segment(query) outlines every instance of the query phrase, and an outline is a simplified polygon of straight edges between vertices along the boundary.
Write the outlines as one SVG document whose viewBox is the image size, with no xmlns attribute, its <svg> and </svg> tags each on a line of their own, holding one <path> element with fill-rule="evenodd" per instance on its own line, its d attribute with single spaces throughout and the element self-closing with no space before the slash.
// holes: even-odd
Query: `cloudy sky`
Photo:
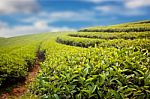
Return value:
<svg viewBox="0 0 150 99">
<path fill-rule="evenodd" d="M 62 31 L 69 31 L 67 30 L 73 31 L 77 30 L 81 28 L 92 26 L 103 25 L 110 25 L 119 23 L 135 21 L 142 20 L 146 20 L 150 19 L 150 12 L 149 14 L 150 6 L 150 0 L 1 0 L 0 3 L 0 37 L 8 37 L 20 35 L 30 34 L 44 32 L 53 31 L 51 32 Z"/>
</svg>

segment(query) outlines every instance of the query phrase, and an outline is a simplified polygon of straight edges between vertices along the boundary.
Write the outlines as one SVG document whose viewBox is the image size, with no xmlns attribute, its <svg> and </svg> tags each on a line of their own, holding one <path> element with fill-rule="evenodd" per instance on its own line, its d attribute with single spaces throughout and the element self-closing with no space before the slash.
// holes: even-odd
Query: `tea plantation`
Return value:
<svg viewBox="0 0 150 99">
<path fill-rule="evenodd" d="M 29 86 L 29 92 L 37 96 L 37 98 L 44 99 L 149 99 L 150 97 L 150 20 L 144 21 L 128 23 L 121 24 L 109 26 L 103 26 L 93 27 L 82 29 L 77 32 L 47 33 L 33 35 L 21 36 L 9 38 L 0 38 L 0 86 L 2 86 L 6 81 L 19 78 L 26 77 L 30 68 L 32 68 L 36 57 L 36 53 L 41 51 L 45 52 L 45 60 L 39 64 L 41 68 L 35 80 Z"/>
</svg>

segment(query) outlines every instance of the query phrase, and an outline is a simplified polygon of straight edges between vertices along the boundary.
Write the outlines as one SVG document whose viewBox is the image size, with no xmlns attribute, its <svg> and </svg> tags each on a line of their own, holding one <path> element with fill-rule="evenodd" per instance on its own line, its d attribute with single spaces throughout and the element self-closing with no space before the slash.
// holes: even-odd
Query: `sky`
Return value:
<svg viewBox="0 0 150 99">
<path fill-rule="evenodd" d="M 0 37 L 9 37 L 23 35 L 39 33 L 48 32 L 70 31 L 74 31 L 78 30 L 82 28 L 94 26 L 100 26 L 118 24 L 126 22 L 130 22 L 144 20 L 149 20 L 150 18 L 150 0 L 1 0 L 0 3 Z"/>
</svg>

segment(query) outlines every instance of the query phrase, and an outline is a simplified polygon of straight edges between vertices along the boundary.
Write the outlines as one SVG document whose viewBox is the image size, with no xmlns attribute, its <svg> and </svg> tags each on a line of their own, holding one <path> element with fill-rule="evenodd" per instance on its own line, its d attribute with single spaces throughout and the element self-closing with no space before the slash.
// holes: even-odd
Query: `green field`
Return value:
<svg viewBox="0 0 150 99">
<path fill-rule="evenodd" d="M 30 94 L 33 94 L 42 99 L 149 99 L 150 97 L 150 21 L 148 20 L 146 21 L 135 22 L 129 23 L 121 24 L 110 26 L 101 26 L 93 27 L 82 29 L 77 32 L 46 33 L 30 35 L 7 38 L 0 38 L 0 88 L 7 82 L 12 81 L 12 79 L 18 79 L 26 77 L 28 75 L 28 71 L 34 66 L 35 60 L 37 56 L 36 54 L 40 52 L 45 52 L 45 60 L 39 64 L 41 68 L 34 82 L 29 85 L 29 90 Z"/>
</svg>

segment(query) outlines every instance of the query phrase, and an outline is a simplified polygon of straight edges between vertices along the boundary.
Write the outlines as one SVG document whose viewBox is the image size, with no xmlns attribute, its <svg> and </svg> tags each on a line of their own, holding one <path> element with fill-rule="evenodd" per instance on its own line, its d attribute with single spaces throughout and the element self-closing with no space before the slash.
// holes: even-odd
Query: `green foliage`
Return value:
<svg viewBox="0 0 150 99">
<path fill-rule="evenodd" d="M 42 98 L 57 99 L 123 99 L 127 98 L 136 99 L 144 99 L 144 98 L 148 99 L 150 96 L 150 59 L 149 55 L 150 47 L 150 43 L 149 36 L 150 38 L 149 27 L 149 21 L 144 22 L 124 24 L 120 25 L 98 28 L 94 28 L 98 30 L 102 31 L 93 33 L 93 28 L 89 28 L 88 32 L 68 33 L 68 36 L 60 36 L 60 35 L 56 38 L 56 42 L 60 43 L 62 44 L 57 44 L 52 40 L 48 40 L 43 42 L 41 48 L 42 49 L 46 50 L 46 59 L 41 65 L 41 70 L 35 82 L 30 86 L 31 92 L 38 95 Z M 142 30 L 144 32 L 138 32 Z M 70 44 L 72 46 L 66 46 Z M 78 47 L 72 47 L 74 46 L 80 46 Z"/>
<path fill-rule="evenodd" d="M 124 98 L 148 98 L 150 93 L 149 92 L 150 80 L 149 75 L 150 63 L 149 58 L 148 51 L 135 48 L 124 48 L 120 49 L 112 48 L 89 48 L 85 49 L 76 47 L 65 46 L 60 44 L 55 44 L 53 41 L 48 43 L 43 43 L 43 47 L 46 49 L 46 60 L 41 65 L 41 70 L 36 80 L 31 87 L 32 92 L 39 95 L 43 98 L 53 98 L 60 99 L 58 98 L 71 99 L 84 99 L 91 98 L 89 99 L 108 98 L 119 98 L 117 99 Z"/>
<path fill-rule="evenodd" d="M 150 37 L 150 32 L 149 31 L 147 32 L 129 32 L 131 33 L 125 32 L 121 32 L 117 33 L 116 31 L 116 33 L 102 32 L 79 32 L 72 34 L 70 34 L 67 36 L 76 37 L 91 38 L 105 39 L 105 40 L 120 39 L 130 40 L 137 39 L 149 39 Z"/>
<path fill-rule="evenodd" d="M 99 26 L 87 28 L 79 30 L 81 32 L 139 32 L 150 31 L 150 22 L 148 21 L 143 21 L 139 22 L 129 23 L 114 25 L 108 26 Z"/>
<path fill-rule="evenodd" d="M 103 48 L 108 47 L 122 48 L 127 47 L 139 47 L 144 49 L 148 49 L 150 52 L 150 39 L 136 39 L 132 40 L 116 39 L 109 40 L 101 39 L 94 39 L 86 38 L 74 37 L 64 36 L 60 36 L 55 40 L 59 43 L 60 43 L 73 46 L 86 47 L 84 48 L 93 47 L 105 47 Z"/>
<path fill-rule="evenodd" d="M 40 34 L 40 35 L 22 36 L 18 37 L 6 38 L 2 38 L 0 44 L 0 88 L 3 82 L 4 85 L 5 81 L 6 80 L 10 80 L 10 81 L 14 79 L 22 78 L 26 77 L 27 74 L 30 69 L 32 68 L 35 61 L 36 55 L 37 50 L 38 52 L 38 47 L 41 41 L 47 38 L 47 34 Z M 35 40 L 38 39 L 40 40 Z"/>
<path fill-rule="evenodd" d="M 7 49 L 4 50 L 4 48 L 1 52 L 0 57 L 0 70 L 1 84 L 3 79 L 4 81 L 7 78 L 16 78 L 25 77 L 27 75 L 28 69 L 29 67 L 30 69 L 32 65 L 33 66 L 34 61 L 36 54 L 35 56 L 36 47 L 33 43 L 32 45 L 26 45 L 23 47 L 21 47 L 15 50 L 10 51 L 12 52 L 7 51 L 12 49 L 11 48 Z M 13 48 L 15 48 L 14 46 Z"/>
<path fill-rule="evenodd" d="M 93 31 L 91 32 L 63 33 L 55 33 L 26 36 L 7 38 L 1 38 L 0 45 L 0 84 L 6 80 L 6 78 L 17 77 L 26 77 L 29 67 L 29 66 L 33 66 L 34 60 L 36 57 L 36 50 L 45 51 L 45 61 L 40 63 L 41 69 L 34 82 L 30 86 L 30 94 L 21 98 L 26 98 L 31 97 L 31 98 L 54 99 L 128 99 L 150 99 L 150 44 L 149 21 L 140 21 L 142 22 L 129 23 L 111 26 L 105 27 L 88 28 L 86 31 Z M 101 32 L 94 32 L 95 30 Z"/>
</svg>

